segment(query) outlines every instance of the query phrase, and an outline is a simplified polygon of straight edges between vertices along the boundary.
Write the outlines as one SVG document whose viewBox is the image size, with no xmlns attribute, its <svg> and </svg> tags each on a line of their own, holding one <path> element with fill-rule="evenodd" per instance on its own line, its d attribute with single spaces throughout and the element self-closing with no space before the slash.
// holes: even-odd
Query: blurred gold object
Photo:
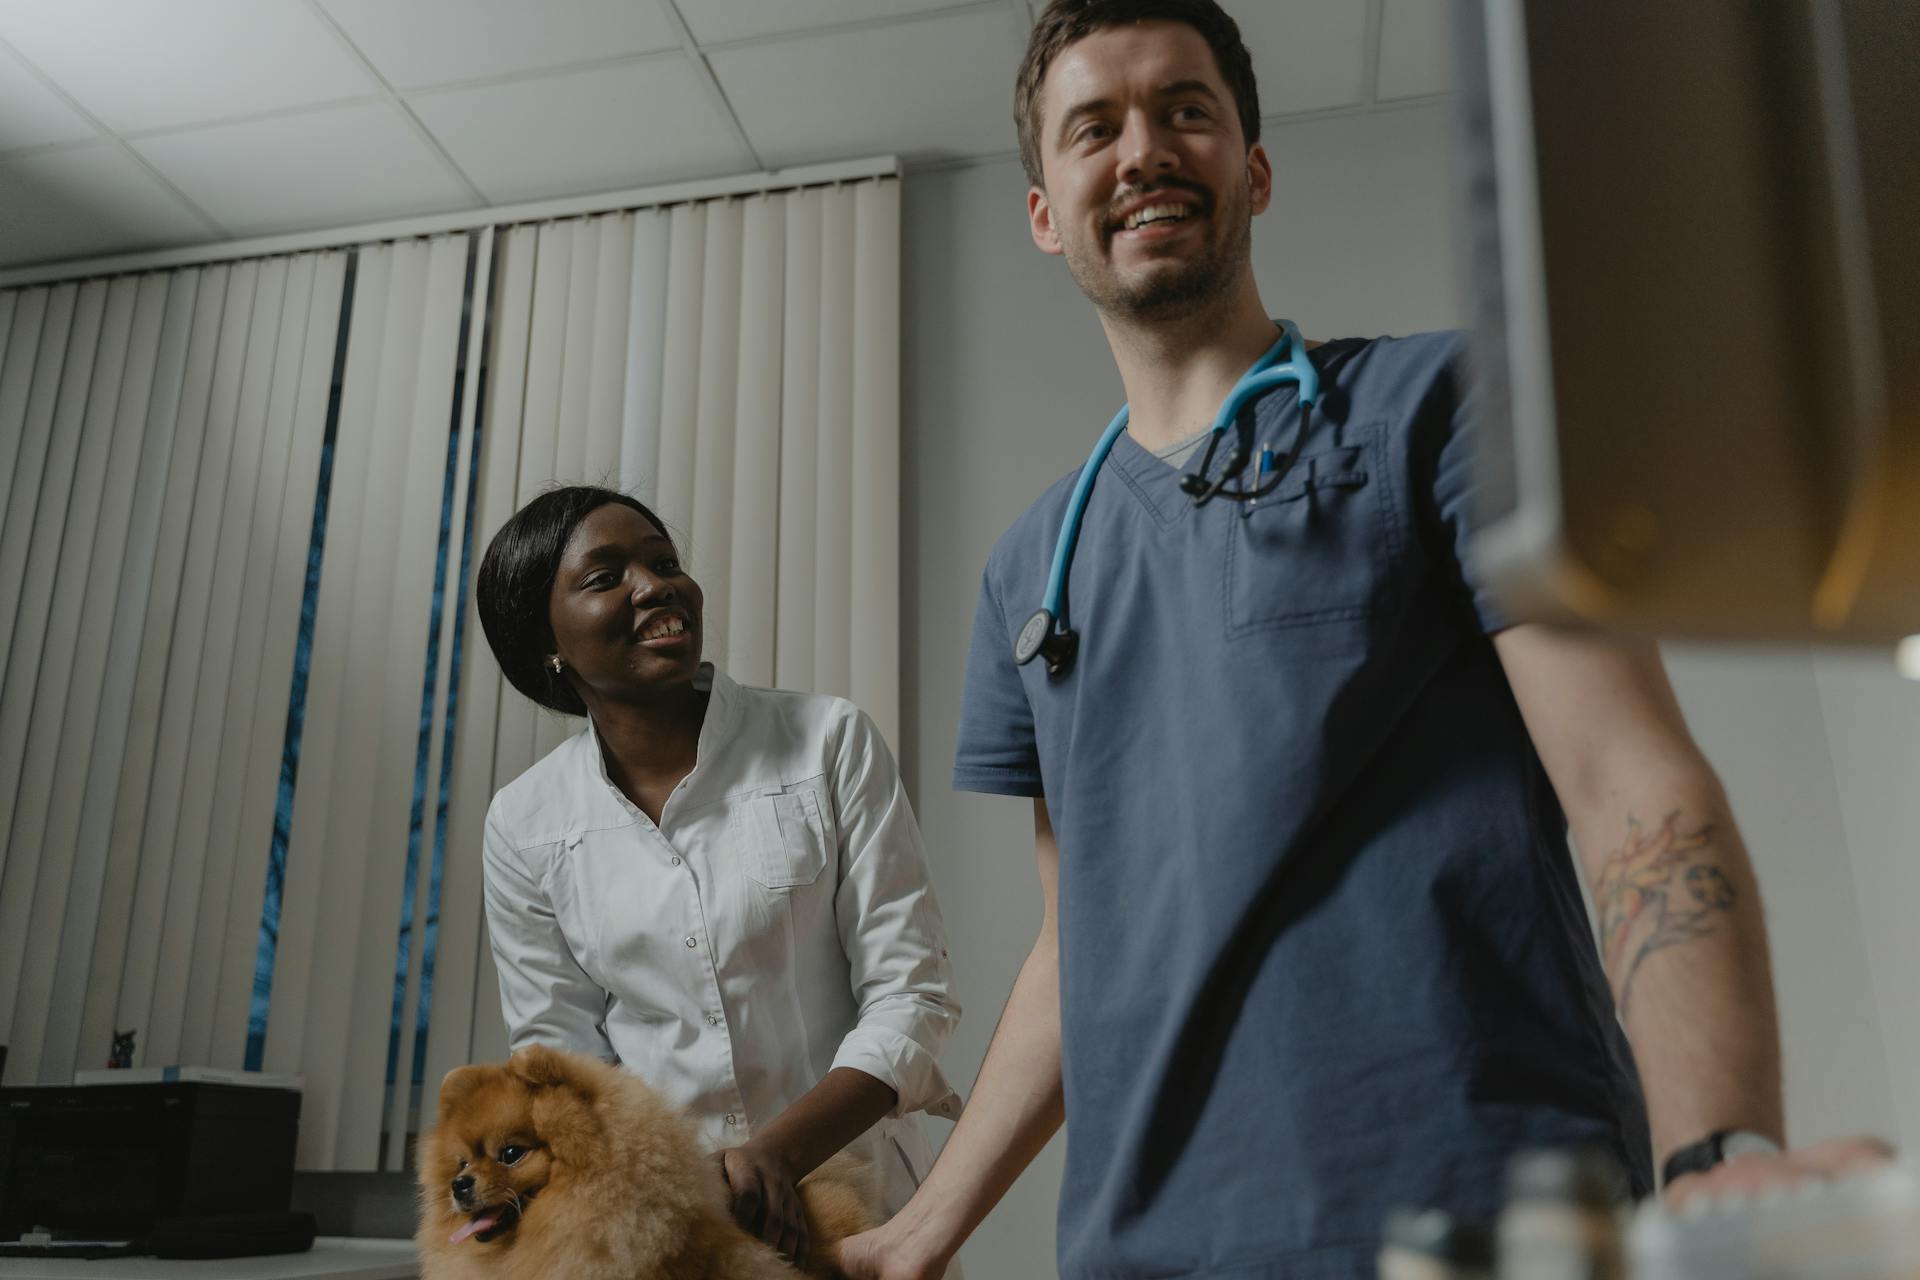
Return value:
<svg viewBox="0 0 1920 1280">
<path fill-rule="evenodd" d="M 1456 0 L 1463 221 L 1469 236 L 1481 506 L 1474 549 L 1480 572 L 1517 618 L 1589 622 L 1631 631 L 1723 637 L 1889 641 L 1920 630 L 1920 233 L 1919 8 L 1907 0 L 1701 0 L 1683 5 L 1635 0 L 1602 6 Z"/>
</svg>

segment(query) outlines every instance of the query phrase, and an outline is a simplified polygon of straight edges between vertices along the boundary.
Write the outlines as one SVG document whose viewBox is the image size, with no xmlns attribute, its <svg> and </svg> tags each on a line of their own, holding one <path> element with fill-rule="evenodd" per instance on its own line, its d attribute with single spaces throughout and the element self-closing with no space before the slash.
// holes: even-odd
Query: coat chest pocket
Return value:
<svg viewBox="0 0 1920 1280">
<path fill-rule="evenodd" d="M 747 797 L 733 812 L 733 833 L 743 869 L 750 879 L 768 889 L 788 889 L 812 884 L 826 867 L 828 842 L 819 793 L 814 783 L 802 783 L 781 791 Z"/>
<path fill-rule="evenodd" d="M 1227 523 L 1226 622 L 1229 639 L 1261 630 L 1343 624 L 1361 632 L 1374 609 L 1389 564 L 1398 554 L 1399 526 L 1382 454 L 1382 428 L 1372 426 L 1344 433 L 1347 443 L 1300 457 L 1277 491 L 1255 503 L 1237 508 Z"/>
</svg>

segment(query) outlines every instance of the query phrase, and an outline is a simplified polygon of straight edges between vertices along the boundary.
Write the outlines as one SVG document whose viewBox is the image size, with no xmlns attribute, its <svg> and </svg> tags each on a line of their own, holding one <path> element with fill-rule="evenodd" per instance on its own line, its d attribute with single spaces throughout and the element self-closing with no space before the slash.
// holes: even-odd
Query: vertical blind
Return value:
<svg viewBox="0 0 1920 1280">
<path fill-rule="evenodd" d="M 313 496 L 345 255 L 330 253 L 24 291 L 17 296 L 0 377 L 0 447 L 14 457 L 0 549 L 0 614 L 10 619 L 0 703 L 0 921 L 0 1008 L 9 1043 L 7 1080 L 58 1082 L 78 1066 L 103 1066 L 115 1027 L 139 1027 L 150 1061 L 220 1061 L 215 1028 L 244 1040 L 250 970 L 260 923 L 258 877 L 268 843 Z"/>
<path fill-rule="evenodd" d="M 304 1169 L 402 1168 L 424 1096 L 452 1066 L 501 1055 L 506 1041 L 480 906 L 481 825 L 492 793 L 579 727 L 515 694 L 485 651 L 469 586 L 487 542 L 518 505 L 558 481 L 620 486 L 656 507 L 707 590 L 709 656 L 740 680 L 851 696 L 897 739 L 899 704 L 898 182 L 888 178 L 0 292 L 0 895 L 0 1032 L 8 1037 L 7 1083 L 59 1082 L 105 1061 L 115 1030 L 135 1030 L 138 1063 L 251 1064 L 305 1076 L 299 1162 Z"/>
</svg>

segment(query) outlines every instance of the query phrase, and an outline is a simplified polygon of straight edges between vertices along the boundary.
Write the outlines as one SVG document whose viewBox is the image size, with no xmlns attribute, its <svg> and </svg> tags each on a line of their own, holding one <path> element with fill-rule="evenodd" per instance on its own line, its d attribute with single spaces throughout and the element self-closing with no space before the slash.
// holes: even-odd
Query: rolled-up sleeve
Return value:
<svg viewBox="0 0 1920 1280">
<path fill-rule="evenodd" d="M 962 1012 L 954 996 L 946 932 L 933 892 L 917 826 L 892 756 L 871 719 L 856 709 L 845 722 L 839 746 L 834 801 L 837 817 L 839 877 L 834 910 L 858 1008 L 858 1022 L 841 1042 L 832 1065 L 857 1069 L 889 1085 L 897 1093 L 895 1116 L 922 1110 L 949 1118 L 957 1117 L 961 1102 L 937 1061 Z"/>
<path fill-rule="evenodd" d="M 483 841 L 484 900 L 491 947 L 499 977 L 501 1005 L 512 1051 L 536 1043 L 594 1055 L 611 1062 L 617 1058 L 603 1026 L 608 994 L 582 970 L 540 885 L 490 811 Z"/>
</svg>

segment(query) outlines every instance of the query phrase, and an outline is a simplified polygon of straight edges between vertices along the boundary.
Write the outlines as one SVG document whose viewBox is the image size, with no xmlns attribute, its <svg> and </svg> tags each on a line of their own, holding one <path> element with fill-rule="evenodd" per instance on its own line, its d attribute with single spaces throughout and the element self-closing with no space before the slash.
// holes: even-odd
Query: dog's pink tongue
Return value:
<svg viewBox="0 0 1920 1280">
<path fill-rule="evenodd" d="M 470 1237 L 486 1230 L 495 1225 L 499 1217 L 498 1213 L 487 1213 L 470 1220 L 449 1238 L 449 1243 L 458 1244 Z"/>
</svg>

